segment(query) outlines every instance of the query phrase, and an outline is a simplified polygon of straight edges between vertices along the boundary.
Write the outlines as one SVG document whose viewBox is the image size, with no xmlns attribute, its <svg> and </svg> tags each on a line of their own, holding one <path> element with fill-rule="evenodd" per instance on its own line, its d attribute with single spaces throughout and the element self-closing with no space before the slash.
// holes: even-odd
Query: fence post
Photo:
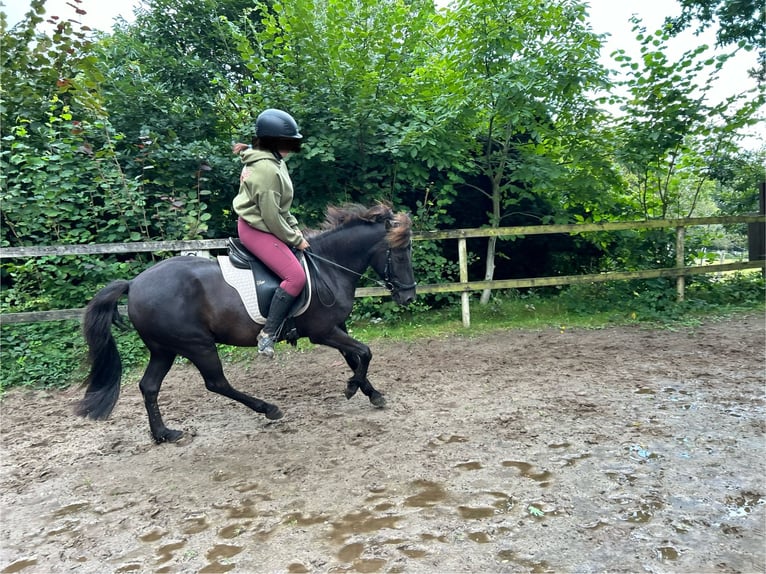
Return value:
<svg viewBox="0 0 766 574">
<path fill-rule="evenodd" d="M 748 224 L 748 247 L 749 261 L 756 261 L 766 259 L 766 224 L 761 222 Z M 766 214 L 766 182 L 761 182 L 759 186 L 759 209 L 758 213 L 762 215 Z M 763 276 L 766 277 L 766 267 L 762 271 Z"/>
<path fill-rule="evenodd" d="M 460 277 L 460 282 L 464 287 L 468 288 L 467 248 L 466 238 L 458 238 L 459 269 Z M 461 305 L 463 326 L 466 328 L 470 327 L 470 295 L 469 291 L 463 291 L 461 294 Z"/>
<path fill-rule="evenodd" d="M 676 229 L 676 268 L 685 268 L 685 249 L 684 245 L 685 233 L 685 226 L 678 226 Z M 677 276 L 677 302 L 684 302 L 685 280 L 685 276 L 682 274 Z"/>
</svg>

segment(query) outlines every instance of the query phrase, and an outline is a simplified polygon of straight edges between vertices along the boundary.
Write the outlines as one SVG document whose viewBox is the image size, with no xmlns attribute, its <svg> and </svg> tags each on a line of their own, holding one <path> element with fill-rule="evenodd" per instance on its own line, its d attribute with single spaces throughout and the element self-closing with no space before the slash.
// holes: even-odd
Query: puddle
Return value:
<svg viewBox="0 0 766 574">
<path fill-rule="evenodd" d="M 133 564 L 128 564 L 120 567 L 115 570 L 115 574 L 120 574 L 128 572 L 137 572 L 143 570 L 143 565 L 140 563 L 131 563 Z"/>
<path fill-rule="evenodd" d="M 159 529 L 154 529 L 138 537 L 143 542 L 147 543 L 156 541 L 163 537 L 167 533 L 163 530 Z"/>
<path fill-rule="evenodd" d="M 510 511 L 514 507 L 515 503 L 512 497 L 504 493 L 498 492 L 489 492 L 488 494 L 498 499 L 492 503 L 492 506 L 499 511 L 504 513 Z"/>
<path fill-rule="evenodd" d="M 58 535 L 65 534 L 72 534 L 78 532 L 78 527 L 80 522 L 78 518 L 73 520 L 69 520 L 61 521 L 64 523 L 58 523 L 52 526 L 51 530 L 46 533 L 46 537 L 54 537 Z"/>
<path fill-rule="evenodd" d="M 659 559 L 663 561 L 673 561 L 678 559 L 679 555 L 678 550 L 671 546 L 662 546 L 656 549 L 657 553 Z"/>
<path fill-rule="evenodd" d="M 218 469 L 212 473 L 212 482 L 225 482 L 237 476 L 236 473 L 226 471 Z"/>
<path fill-rule="evenodd" d="M 621 484 L 627 484 L 632 486 L 637 480 L 637 478 L 634 474 L 618 470 L 605 470 L 604 472 L 607 477 Z"/>
<path fill-rule="evenodd" d="M 209 524 L 207 522 L 207 515 L 203 513 L 193 513 L 183 518 L 183 533 L 189 535 L 199 533 L 209 528 Z"/>
<path fill-rule="evenodd" d="M 374 558 L 375 559 L 358 559 L 353 562 L 353 566 L 356 572 L 363 573 L 362 574 L 379 572 L 384 568 L 387 563 L 387 560 Z"/>
<path fill-rule="evenodd" d="M 463 506 L 458 506 L 457 509 L 463 519 L 470 520 L 475 520 L 487 518 L 494 516 L 496 508 L 481 507 L 475 508 Z"/>
<path fill-rule="evenodd" d="M 364 550 L 364 545 L 361 543 L 353 543 L 342 547 L 337 554 L 338 559 L 343 562 L 352 562 L 361 556 Z"/>
<path fill-rule="evenodd" d="M 663 392 L 669 394 L 673 394 L 677 393 L 683 395 L 687 395 L 691 394 L 687 391 L 683 389 L 678 389 L 674 387 L 668 386 L 669 387 L 664 387 L 662 390 Z"/>
<path fill-rule="evenodd" d="M 597 530 L 603 527 L 608 525 L 608 522 L 602 519 L 597 519 L 596 521 L 588 523 L 577 525 L 581 528 L 592 530 Z"/>
<path fill-rule="evenodd" d="M 81 503 L 76 503 L 65 506 L 57 510 L 52 515 L 57 518 L 68 515 L 73 514 L 89 507 L 91 503 L 85 502 L 79 502 Z"/>
<path fill-rule="evenodd" d="M 239 553 L 243 550 L 243 547 L 225 544 L 218 544 L 209 550 L 206 555 L 207 560 L 216 561 L 222 559 L 227 559 L 232 557 Z"/>
<path fill-rule="evenodd" d="M 446 535 L 435 535 L 426 533 L 421 535 L 421 539 L 425 542 L 437 541 L 443 543 L 448 543 L 448 539 L 447 539 Z"/>
<path fill-rule="evenodd" d="M 289 574 L 306 574 L 310 572 L 310 569 L 301 563 L 290 563 L 287 570 Z"/>
<path fill-rule="evenodd" d="M 321 514 L 311 515 L 305 516 L 301 513 L 295 512 L 297 513 L 290 513 L 283 518 L 282 523 L 285 524 L 300 526 L 308 526 L 325 523 L 327 520 L 327 515 Z"/>
<path fill-rule="evenodd" d="M 764 505 L 766 501 L 761 495 L 749 492 L 745 492 L 735 497 L 727 497 L 726 502 L 726 506 L 729 512 L 729 518 L 744 517 L 748 515 L 754 510 L 756 506 Z"/>
<path fill-rule="evenodd" d="M 254 483 L 239 483 L 235 485 L 234 484 L 233 489 L 241 493 L 249 492 L 257 489 L 258 485 Z M 265 495 L 262 495 L 263 500 L 270 500 L 270 498 Z"/>
<path fill-rule="evenodd" d="M 647 523 L 653 518 L 658 511 L 664 508 L 665 504 L 661 501 L 657 499 L 651 499 L 643 502 L 639 504 L 638 508 L 630 510 L 624 515 L 624 519 L 628 522 L 633 523 Z"/>
<path fill-rule="evenodd" d="M 519 565 L 526 571 L 528 571 L 534 574 L 541 574 L 556 571 L 549 566 L 549 564 L 544 560 L 537 561 L 529 559 L 523 559 L 517 556 L 516 553 L 510 550 L 503 550 L 496 555 L 498 560 L 505 564 L 512 563 Z M 514 569 L 514 571 L 522 569 Z"/>
<path fill-rule="evenodd" d="M 468 437 L 466 437 L 454 434 L 450 435 L 446 434 L 441 434 L 435 438 L 441 443 L 446 444 L 468 442 Z M 427 445 L 433 448 L 439 445 L 433 441 L 429 441 Z"/>
<path fill-rule="evenodd" d="M 578 461 L 587 459 L 591 457 L 591 453 L 579 453 L 581 454 L 567 455 L 562 458 L 563 462 L 563 466 L 572 466 Z"/>
<path fill-rule="evenodd" d="M 635 444 L 633 445 L 623 447 L 628 453 L 631 459 L 637 461 L 654 460 L 662 457 L 656 452 L 650 450 L 642 445 Z"/>
<path fill-rule="evenodd" d="M 571 446 L 571 444 L 567 442 L 564 442 L 560 443 L 552 443 L 548 445 L 547 446 L 552 449 L 557 449 L 566 448 Z"/>
<path fill-rule="evenodd" d="M 174 557 L 174 552 L 179 549 L 185 546 L 186 542 L 184 541 L 177 542 L 164 545 L 157 549 L 158 558 L 156 563 L 161 564 L 170 560 Z"/>
<path fill-rule="evenodd" d="M 491 542 L 491 537 L 485 532 L 472 532 L 468 533 L 467 537 L 474 542 L 481 544 L 483 544 Z"/>
<path fill-rule="evenodd" d="M 375 516 L 368 511 L 364 510 L 357 513 L 346 514 L 340 521 L 332 523 L 332 527 L 331 538 L 337 542 L 342 542 L 351 536 L 366 533 L 375 532 L 387 528 L 395 528 L 397 522 L 402 518 L 398 516 Z"/>
<path fill-rule="evenodd" d="M 3 569 L 0 574 L 11 574 L 15 573 L 20 572 L 29 567 L 34 566 L 38 563 L 36 558 L 31 558 L 29 559 L 21 559 L 14 562 Z"/>
<path fill-rule="evenodd" d="M 246 532 L 247 528 L 250 523 L 246 523 L 244 524 L 232 524 L 223 528 L 218 532 L 218 536 L 225 539 L 232 539 L 237 537 Z"/>
<path fill-rule="evenodd" d="M 646 395 L 655 395 L 656 393 L 655 389 L 650 388 L 646 387 L 642 387 L 633 392 L 635 393 L 633 394 Z"/>
<path fill-rule="evenodd" d="M 409 558 L 416 559 L 424 558 L 429 553 L 425 550 L 416 548 L 412 548 L 408 546 L 404 546 L 397 548 L 400 552 Z"/>
<path fill-rule="evenodd" d="M 501 466 L 508 467 L 513 467 L 519 469 L 521 477 L 529 478 L 540 483 L 541 486 L 548 486 L 549 484 L 548 480 L 551 478 L 551 473 L 548 471 L 533 472 L 534 465 L 521 461 L 503 461 Z"/>
<path fill-rule="evenodd" d="M 420 493 L 409 497 L 404 501 L 405 506 L 422 508 L 431 507 L 446 499 L 446 493 L 442 487 L 438 484 L 430 481 L 420 480 L 413 482 L 413 485 L 421 489 Z"/>
<path fill-rule="evenodd" d="M 235 568 L 235 564 L 222 564 L 216 561 L 209 564 L 204 567 L 198 571 L 198 574 L 219 574 L 233 570 Z"/>
<path fill-rule="evenodd" d="M 455 465 L 455 468 L 468 471 L 479 470 L 483 468 L 481 463 L 474 461 L 470 462 L 462 463 Z"/>
<path fill-rule="evenodd" d="M 256 518 L 258 515 L 255 509 L 252 505 L 252 501 L 238 506 L 223 505 L 217 508 L 228 510 L 228 518 L 234 519 L 251 518 Z"/>
</svg>

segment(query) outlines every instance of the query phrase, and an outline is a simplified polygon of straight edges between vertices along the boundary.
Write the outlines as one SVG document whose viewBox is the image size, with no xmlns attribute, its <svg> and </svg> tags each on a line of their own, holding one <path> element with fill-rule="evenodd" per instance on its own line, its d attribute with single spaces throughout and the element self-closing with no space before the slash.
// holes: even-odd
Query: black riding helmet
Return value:
<svg viewBox="0 0 766 574">
<path fill-rule="evenodd" d="M 260 113 L 256 121 L 255 137 L 259 138 L 276 138 L 300 140 L 303 136 L 299 133 L 297 123 L 291 115 L 281 110 L 275 109 L 267 109 Z"/>
<path fill-rule="evenodd" d="M 286 150 L 297 152 L 301 150 L 301 141 L 303 136 L 299 133 L 297 123 L 291 115 L 281 110 L 275 109 L 267 109 L 260 113 L 256 121 L 254 139 L 254 145 L 262 149 L 267 149 L 278 155 L 278 150 Z"/>
</svg>

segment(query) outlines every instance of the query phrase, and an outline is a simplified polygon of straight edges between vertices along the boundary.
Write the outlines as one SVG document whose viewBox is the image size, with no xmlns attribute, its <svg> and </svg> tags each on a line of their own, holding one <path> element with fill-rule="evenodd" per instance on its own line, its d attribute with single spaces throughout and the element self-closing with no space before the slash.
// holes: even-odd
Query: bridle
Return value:
<svg viewBox="0 0 766 574">
<path fill-rule="evenodd" d="M 417 283 L 407 284 L 403 284 L 391 276 L 392 261 L 391 258 L 391 248 L 389 247 L 386 254 L 386 262 L 383 275 L 383 281 L 376 279 L 370 279 L 379 286 L 386 288 L 390 293 L 394 294 L 401 290 L 411 289 L 416 287 Z M 348 268 L 336 262 L 318 255 L 309 250 L 302 251 L 308 258 L 324 262 L 354 275 L 360 278 L 365 275 Z M 319 270 L 315 263 L 314 267 L 318 276 Z"/>
<path fill-rule="evenodd" d="M 414 282 L 410 284 L 403 284 L 391 277 L 389 269 L 391 266 L 391 250 L 390 246 L 387 250 L 386 259 L 386 264 L 384 268 L 384 273 L 383 275 L 385 286 L 392 294 L 394 294 L 401 290 L 405 290 L 415 288 L 418 282 Z M 411 242 L 408 247 L 411 251 Z"/>
</svg>

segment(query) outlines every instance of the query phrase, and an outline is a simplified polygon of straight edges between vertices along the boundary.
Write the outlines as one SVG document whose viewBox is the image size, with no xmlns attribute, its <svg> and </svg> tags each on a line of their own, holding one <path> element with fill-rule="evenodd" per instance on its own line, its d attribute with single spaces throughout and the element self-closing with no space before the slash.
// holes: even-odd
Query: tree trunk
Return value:
<svg viewBox="0 0 766 574">
<path fill-rule="evenodd" d="M 490 224 L 492 228 L 499 228 L 501 219 L 500 215 L 501 209 L 501 191 L 499 183 L 499 177 L 495 176 L 492 180 L 492 213 L 490 219 Z M 485 275 L 484 280 L 491 281 L 494 277 L 497 236 L 492 236 L 488 238 L 486 257 Z M 489 302 L 491 295 L 491 289 L 484 289 L 480 299 L 480 304 L 485 305 Z"/>
<path fill-rule="evenodd" d="M 488 242 L 486 256 L 486 263 L 484 280 L 491 281 L 494 275 L 495 261 L 495 254 L 497 239 L 496 235 L 488 238 Z M 483 289 L 479 304 L 485 305 L 489 302 L 491 295 L 491 289 Z"/>
</svg>

